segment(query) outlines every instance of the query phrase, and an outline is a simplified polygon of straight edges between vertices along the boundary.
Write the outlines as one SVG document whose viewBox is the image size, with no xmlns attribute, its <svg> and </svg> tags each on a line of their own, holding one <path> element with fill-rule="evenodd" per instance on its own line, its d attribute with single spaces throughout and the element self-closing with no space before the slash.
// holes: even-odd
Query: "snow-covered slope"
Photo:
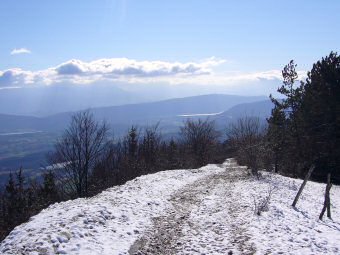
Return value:
<svg viewBox="0 0 340 255">
<path fill-rule="evenodd" d="M 231 251 L 236 254 L 340 254 L 340 186 L 333 186 L 331 192 L 333 220 L 318 221 L 318 215 L 322 207 L 325 185 L 311 182 L 308 183 L 298 204 L 298 210 L 293 209 L 290 205 L 301 181 L 267 173 L 263 174 L 264 178 L 260 180 L 251 179 L 244 167 L 238 167 L 233 160 L 227 160 L 223 165 L 211 165 L 195 170 L 173 170 L 140 177 L 121 186 L 113 187 L 92 198 L 74 200 L 52 205 L 34 217 L 30 221 L 15 228 L 0 245 L 0 254 L 173 254 L 227 254 Z M 254 202 L 265 196 L 269 188 L 274 190 L 268 212 L 264 212 L 260 217 L 254 214 Z"/>
<path fill-rule="evenodd" d="M 37 215 L 31 218 L 29 222 L 16 227 L 0 245 L 0 254 L 103 254 L 125 254 L 138 236 L 152 224 L 151 218 L 164 214 L 170 205 L 169 199 L 171 194 L 185 185 L 193 182 L 207 175 L 222 171 L 224 170 L 211 164 L 198 170 L 179 170 L 165 171 L 154 174 L 142 176 L 128 182 L 124 185 L 111 188 L 92 198 L 86 199 L 78 199 L 52 205 Z"/>
<path fill-rule="evenodd" d="M 264 213 L 260 216 L 256 216 L 249 212 L 244 211 L 243 224 L 246 224 L 251 240 L 256 248 L 257 254 L 340 254 L 340 186 L 333 185 L 331 190 L 332 216 L 333 220 L 329 220 L 325 214 L 323 222 L 318 220 L 324 201 L 325 184 L 318 183 L 309 181 L 303 191 L 295 210 L 291 205 L 302 182 L 302 180 L 284 177 L 279 175 L 267 173 L 263 173 L 264 180 L 256 181 L 250 179 L 243 181 L 241 185 L 235 185 L 234 192 L 240 193 L 243 204 L 254 205 L 254 198 L 258 201 L 262 198 L 267 196 L 268 190 L 273 189 L 269 211 Z"/>
</svg>

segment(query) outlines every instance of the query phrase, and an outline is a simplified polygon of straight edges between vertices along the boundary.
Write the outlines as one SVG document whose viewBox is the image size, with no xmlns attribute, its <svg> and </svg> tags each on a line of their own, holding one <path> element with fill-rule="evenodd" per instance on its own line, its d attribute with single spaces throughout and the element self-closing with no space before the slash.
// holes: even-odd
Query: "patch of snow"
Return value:
<svg viewBox="0 0 340 255">
<path fill-rule="evenodd" d="M 56 164 L 45 166 L 47 167 L 40 167 L 41 170 L 53 170 L 64 169 L 66 166 L 71 164 L 73 162 L 71 161 L 67 162 L 57 163 Z"/>
</svg>

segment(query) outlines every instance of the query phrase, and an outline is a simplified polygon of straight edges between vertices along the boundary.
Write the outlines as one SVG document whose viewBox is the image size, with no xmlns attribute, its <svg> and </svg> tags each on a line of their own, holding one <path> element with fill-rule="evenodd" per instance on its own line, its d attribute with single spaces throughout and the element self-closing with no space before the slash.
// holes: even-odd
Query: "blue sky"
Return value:
<svg viewBox="0 0 340 255">
<path fill-rule="evenodd" d="M 302 70 L 308 70 L 313 62 L 328 54 L 331 50 L 339 52 L 340 42 L 340 1 L 270 1 L 182 0 L 163 1 L 155 0 L 142 1 L 138 0 L 80 0 L 76 1 L 64 0 L 53 1 L 39 0 L 26 1 L 10 0 L 2 0 L 0 7 L 1 40 L 0 47 L 0 70 L 19 68 L 28 71 L 44 70 L 55 67 L 72 59 L 80 60 L 86 63 L 106 58 L 124 58 L 140 61 L 162 61 L 172 63 L 199 63 L 212 57 L 223 62 L 208 68 L 218 73 L 238 72 L 243 73 L 266 72 L 272 70 L 280 70 L 290 59 L 294 59 Z M 31 53 L 11 54 L 13 49 L 27 49 Z"/>
</svg>

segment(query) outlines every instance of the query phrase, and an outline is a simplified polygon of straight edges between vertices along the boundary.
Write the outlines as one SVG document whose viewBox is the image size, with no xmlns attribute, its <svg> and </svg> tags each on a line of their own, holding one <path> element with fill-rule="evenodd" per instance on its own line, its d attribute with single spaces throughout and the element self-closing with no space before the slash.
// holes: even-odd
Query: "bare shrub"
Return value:
<svg viewBox="0 0 340 255">
<path fill-rule="evenodd" d="M 194 163 L 194 166 L 201 166 L 207 164 L 211 158 L 217 143 L 218 143 L 219 132 L 216 130 L 215 123 L 209 120 L 200 120 L 196 121 L 188 119 L 181 128 L 181 134 L 183 142 L 187 147 L 189 151 L 190 155 L 193 159 Z"/>
<path fill-rule="evenodd" d="M 276 188 L 275 186 L 271 185 L 270 185 L 267 192 L 265 196 L 261 196 L 259 197 L 253 196 L 254 206 L 254 214 L 261 216 L 262 212 L 266 212 L 269 211 L 269 207 L 272 195 L 275 192 Z"/>
<path fill-rule="evenodd" d="M 235 152 L 235 156 L 237 161 L 248 166 L 251 170 L 253 175 L 258 175 L 258 171 L 261 164 L 261 156 L 264 152 L 264 147 L 265 127 L 261 123 L 259 117 L 244 117 L 237 120 L 237 122 L 231 124 L 227 130 L 228 142 Z"/>
</svg>

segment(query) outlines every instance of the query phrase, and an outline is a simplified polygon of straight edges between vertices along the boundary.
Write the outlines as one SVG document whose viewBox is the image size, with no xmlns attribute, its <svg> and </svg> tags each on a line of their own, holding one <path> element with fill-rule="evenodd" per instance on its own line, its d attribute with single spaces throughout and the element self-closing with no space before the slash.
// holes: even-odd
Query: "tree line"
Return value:
<svg viewBox="0 0 340 255">
<path fill-rule="evenodd" d="M 337 53 L 331 52 L 328 56 L 323 58 L 315 63 L 311 71 L 307 73 L 307 78 L 299 82 L 295 64 L 293 60 L 282 70 L 283 80 L 283 84 L 277 91 L 283 95 L 283 99 L 277 99 L 271 96 L 271 99 L 275 106 L 268 121 L 268 139 L 273 159 L 275 171 L 297 177 L 304 177 L 313 164 L 315 167 L 311 177 L 316 180 L 325 182 L 328 174 L 331 174 L 333 182 L 340 183 L 340 73 L 340 58 Z"/>
<path fill-rule="evenodd" d="M 340 56 L 332 51 L 329 55 L 316 62 L 307 74 L 307 78 L 302 77 L 299 81 L 296 65 L 293 60 L 286 65 L 282 72 L 283 84 L 277 90 L 280 95 L 277 99 L 270 94 L 270 98 L 274 105 L 270 116 L 265 124 L 255 117 L 244 117 L 231 124 L 227 133 L 229 143 L 233 149 L 233 154 L 241 164 L 245 164 L 251 168 L 255 175 L 259 169 L 265 169 L 297 178 L 304 178 L 312 166 L 311 178 L 317 181 L 326 182 L 329 174 L 333 183 L 340 184 Z"/>
</svg>

